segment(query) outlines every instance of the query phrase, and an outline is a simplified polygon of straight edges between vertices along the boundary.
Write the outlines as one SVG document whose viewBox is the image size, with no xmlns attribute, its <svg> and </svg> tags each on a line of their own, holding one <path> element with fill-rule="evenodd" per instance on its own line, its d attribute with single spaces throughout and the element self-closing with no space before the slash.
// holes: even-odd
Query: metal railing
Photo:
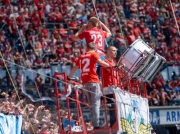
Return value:
<svg viewBox="0 0 180 134">
<path fill-rule="evenodd" d="M 56 63 L 52 63 L 49 68 L 45 68 L 41 67 L 41 68 L 34 66 L 31 68 L 26 68 L 22 66 L 12 66 L 7 68 L 10 70 L 13 80 L 15 83 L 16 85 L 16 80 L 15 80 L 17 75 L 16 72 L 18 70 L 20 75 L 24 75 L 24 82 L 26 83 L 27 81 L 30 82 L 34 83 L 34 80 L 37 75 L 38 72 L 43 80 L 43 85 L 44 83 L 46 78 L 48 77 L 52 78 L 55 72 L 64 72 L 68 75 L 70 72 L 72 68 L 72 64 Z M 7 71 L 5 67 L 1 67 L 0 70 L 0 80 L 2 81 L 0 85 L 0 88 L 2 89 L 4 88 L 2 87 L 7 88 L 7 86 L 10 82 L 10 80 Z M 80 73 L 79 69 L 74 75 L 73 77 L 79 77 Z"/>
</svg>

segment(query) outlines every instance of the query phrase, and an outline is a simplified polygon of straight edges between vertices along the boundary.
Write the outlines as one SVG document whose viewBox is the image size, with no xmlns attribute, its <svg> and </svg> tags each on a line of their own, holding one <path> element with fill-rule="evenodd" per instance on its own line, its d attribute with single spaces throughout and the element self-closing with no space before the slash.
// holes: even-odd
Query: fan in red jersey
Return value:
<svg viewBox="0 0 180 134">
<path fill-rule="evenodd" d="M 110 121 L 110 127 L 111 127 L 115 124 L 116 120 L 115 113 L 115 105 L 112 103 L 114 103 L 112 99 L 108 99 L 110 98 L 114 98 L 114 89 L 117 87 L 118 83 L 118 76 L 116 72 L 116 70 L 110 70 L 109 68 L 105 68 L 101 71 L 103 71 L 102 76 L 104 81 L 103 82 L 103 93 L 107 98 L 106 97 L 107 104 L 111 104 L 111 106 L 109 108 L 112 110 L 109 110 L 110 118 L 109 117 Z M 110 65 L 112 66 L 116 66 L 116 62 L 115 59 L 117 54 L 117 50 L 116 47 L 112 46 L 109 46 L 107 49 L 107 57 L 104 61 Z"/>
<path fill-rule="evenodd" d="M 95 17 L 91 17 L 87 25 L 85 24 L 83 24 L 83 25 L 80 29 L 75 35 L 75 39 L 77 40 L 84 39 L 86 40 L 87 45 L 91 42 L 97 43 L 96 44 L 97 50 L 100 55 L 100 56 L 104 55 L 104 42 L 105 38 L 110 37 L 112 35 L 109 29 L 100 21 Z M 100 26 L 102 29 L 102 30 L 99 28 Z"/>
<path fill-rule="evenodd" d="M 103 66 L 106 67 L 107 67 L 110 65 L 105 62 L 101 60 L 99 56 L 96 52 L 96 44 L 94 43 L 89 43 L 89 45 L 87 47 L 87 52 L 86 52 L 79 57 L 76 63 L 76 66 L 74 66 L 69 75 L 68 79 L 70 79 L 78 68 L 80 68 L 81 72 L 81 74 L 82 84 L 83 84 L 85 89 L 89 91 L 91 91 L 85 93 L 89 103 L 90 103 L 91 108 L 89 109 L 91 110 L 92 122 L 94 126 L 94 129 L 98 129 L 99 127 L 100 105 L 100 98 L 102 95 L 100 87 L 100 85 L 97 73 L 96 72 L 96 64 L 98 63 Z"/>
</svg>

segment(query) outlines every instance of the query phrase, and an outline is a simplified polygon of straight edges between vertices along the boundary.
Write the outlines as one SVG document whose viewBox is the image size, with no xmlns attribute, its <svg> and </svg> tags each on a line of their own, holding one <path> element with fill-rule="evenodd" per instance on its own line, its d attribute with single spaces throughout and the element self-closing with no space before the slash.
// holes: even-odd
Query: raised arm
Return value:
<svg viewBox="0 0 180 134">
<path fill-rule="evenodd" d="M 75 35 L 75 40 L 77 41 L 81 39 L 78 37 L 84 30 L 85 30 L 87 25 L 85 24 L 83 25 L 82 26 L 79 30 Z"/>
<path fill-rule="evenodd" d="M 106 33 L 107 31 L 107 37 L 111 37 L 112 35 L 111 31 L 110 31 L 106 25 L 105 25 L 100 21 L 99 23 L 102 28 Z"/>
</svg>

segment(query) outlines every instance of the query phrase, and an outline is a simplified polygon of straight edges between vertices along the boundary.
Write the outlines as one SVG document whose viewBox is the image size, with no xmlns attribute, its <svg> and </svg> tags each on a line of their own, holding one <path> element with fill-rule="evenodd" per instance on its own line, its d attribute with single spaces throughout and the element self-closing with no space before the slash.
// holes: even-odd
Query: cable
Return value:
<svg viewBox="0 0 180 134">
<path fill-rule="evenodd" d="M 17 22 L 15 17 L 13 16 L 15 26 L 19 36 L 20 40 L 21 43 L 24 51 L 25 56 L 27 57 L 26 51 L 24 47 L 24 42 L 23 44 L 22 38 L 20 32 L 18 28 Z M 41 96 L 37 86 L 36 81 L 35 83 L 36 89 L 40 98 L 41 98 Z M 9 2 L 9 5 L 12 12 L 13 15 L 14 13 L 13 8 L 12 4 L 11 6 Z M 41 102 L 43 106 L 43 102 L 41 100 Z M 33 74 L 32 73 L 32 75 L 33 75 Z"/>
<path fill-rule="evenodd" d="M 119 27 L 122 34 L 123 35 L 124 43 L 127 50 L 127 46 L 124 35 L 122 30 L 122 28 L 120 23 L 120 19 L 118 15 L 118 12 L 117 12 L 115 1 L 113 0 L 114 3 L 114 6 L 115 6 L 116 15 L 118 19 Z M 92 0 L 93 5 L 95 10 L 95 9 L 96 15 L 97 16 L 98 20 L 100 20 L 97 12 L 97 13 L 96 6 L 95 6 L 95 3 L 94 0 Z M 102 30 L 102 27 L 101 27 Z M 105 41 L 106 41 L 106 40 Z M 106 43 L 107 43 L 107 42 Z"/>
<path fill-rule="evenodd" d="M 172 2 L 173 1 L 169 0 L 170 1 L 171 9 L 173 13 L 174 18 L 178 31 L 180 37 L 180 31 L 179 26 L 177 22 L 176 16 L 174 12 L 173 5 L 172 7 Z"/>
<path fill-rule="evenodd" d="M 92 0 L 93 5 L 96 13 L 96 15 L 99 21 L 100 21 L 96 8 L 94 1 L 95 0 Z M 108 44 L 105 38 L 105 42 L 107 45 L 108 48 Z M 100 24 L 100 26 L 102 30 L 102 26 Z"/>
<path fill-rule="evenodd" d="M 69 82 L 64 82 L 63 80 L 57 79 L 47 75 L 41 74 L 39 75 L 55 80 L 61 82 L 65 84 L 69 84 L 73 86 L 75 86 L 73 84 L 68 81 Z M 24 69 L 28 69 L 27 70 L 29 69 L 23 66 L 19 65 L 18 65 L 10 61 L 6 60 L 3 61 L 5 61 L 12 64 L 16 65 Z M 90 93 L 95 94 L 94 92 L 87 90 L 83 88 L 78 88 L 85 91 L 86 91 Z M 116 100 L 113 101 L 115 102 L 122 103 L 128 105 L 126 103 L 120 102 Z M 104 97 L 108 99 L 113 99 L 108 97 L 107 97 L 103 95 L 102 97 Z M 132 98 L 126 98 L 128 99 L 123 99 L 123 101 L 125 101 L 130 99 Z M 32 70 L 32 72 L 38 73 L 37 72 L 37 71 Z M 148 112 L 146 111 L 140 110 L 142 111 L 146 113 Z M 81 83 L 80 86 L 83 86 Z M 1 57 L 0 59 L 2 59 Z M 129 93 L 128 91 L 127 93 Z"/>
<path fill-rule="evenodd" d="M 8 69 L 6 63 L 3 61 L 5 61 L 1 52 L 0 51 L 0 56 L 1 56 L 6 69 L 11 80 L 13 84 L 14 89 L 18 97 L 18 98 L 20 102 L 20 98 L 14 83 Z M 13 16 L 15 27 L 17 31 L 22 45 L 24 52 L 25 55 L 27 56 L 24 46 L 24 44 L 21 37 L 18 27 L 15 16 Z M 12 14 L 14 14 L 13 7 L 9 1 L 9 3 L 10 9 Z M 30 121 L 30 125 L 33 131 L 34 134 L 35 132 L 32 126 L 31 122 Z M 41 97 L 39 93 L 39 92 L 38 90 L 39 97 Z M 22 107 L 23 107 L 22 103 L 20 103 Z M 37 87 L 36 88 L 37 90 Z"/>
<path fill-rule="evenodd" d="M 1 58 L 3 62 L 7 72 L 13 85 L 13 87 L 17 96 L 19 100 L 20 104 L 24 110 L 24 108 L 25 108 L 21 102 L 20 101 L 21 100 L 15 85 L 13 81 L 12 76 L 11 76 L 6 63 L 4 58 L 3 57 L 3 56 L 0 50 L 0 57 L 1 57 L 3 58 Z M 33 127 L 32 128 L 32 129 L 35 134 Z M 32 127 L 31 121 L 30 124 Z"/>
<path fill-rule="evenodd" d="M 118 19 L 117 18 L 118 21 L 120 30 L 123 36 L 124 42 L 126 48 L 127 50 L 127 44 L 125 40 L 125 38 L 121 25 L 120 18 L 118 14 L 116 5 L 115 0 L 113 0 L 114 4 L 115 12 L 116 10 L 116 15 Z"/>
</svg>

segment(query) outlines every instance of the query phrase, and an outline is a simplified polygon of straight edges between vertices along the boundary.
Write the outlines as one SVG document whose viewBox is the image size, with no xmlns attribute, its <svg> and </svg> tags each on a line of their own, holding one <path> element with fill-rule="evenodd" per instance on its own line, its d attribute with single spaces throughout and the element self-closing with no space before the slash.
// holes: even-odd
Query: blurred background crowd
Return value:
<svg viewBox="0 0 180 134">
<path fill-rule="evenodd" d="M 131 43 L 140 37 L 146 42 L 162 56 L 166 58 L 167 63 L 172 63 L 174 67 L 179 65 L 180 55 L 180 37 L 179 33 L 180 19 L 180 0 L 172 0 L 171 4 L 169 0 L 95 0 L 94 5 L 92 0 L 1 0 L 0 7 L 0 67 L 5 70 L 5 65 L 2 59 L 3 56 L 9 69 L 9 74 L 6 70 L 3 77 L 0 78 L 1 84 L 1 98 L 6 99 L 2 105 L 6 109 L 13 109 L 14 113 L 17 109 L 21 114 L 31 116 L 24 119 L 31 120 L 37 124 L 42 121 L 43 123 L 38 126 L 40 130 L 51 129 L 50 127 L 56 127 L 53 122 L 54 121 L 53 114 L 49 113 L 50 109 L 44 106 L 38 106 L 38 105 L 26 100 L 25 96 L 21 95 L 21 101 L 32 109 L 23 108 L 18 104 L 17 97 L 14 97 L 16 101 L 12 102 L 14 92 L 10 89 L 13 89 L 13 82 L 20 90 L 22 83 L 21 75 L 22 77 L 22 66 L 28 69 L 35 69 L 50 70 L 47 74 L 49 77 L 45 77 L 35 73 L 32 80 L 29 75 L 26 78 L 26 85 L 39 89 L 41 95 L 45 96 L 53 93 L 53 83 L 50 76 L 52 76 L 51 67 L 54 65 L 59 65 L 59 67 L 68 66 L 69 70 L 78 56 L 85 52 L 85 48 L 86 44 L 84 40 L 76 42 L 74 39 L 74 35 L 83 24 L 87 24 L 90 17 L 94 16 L 98 16 L 101 21 L 111 30 L 113 36 L 107 39 L 106 40 L 105 45 L 114 45 L 118 50 L 117 60 L 119 58 Z M 147 84 L 149 104 L 152 106 L 173 105 L 178 105 L 180 98 L 180 75 L 174 70 L 171 78 L 167 80 L 164 79 L 161 73 L 158 73 L 153 82 Z M 42 112 L 42 118 L 37 118 L 39 108 Z M 14 72 L 12 81 L 8 75 Z M 24 128 L 26 128 L 26 121 L 24 124 Z M 31 93 L 37 96 L 40 94 Z M 48 86 L 47 90 L 44 89 Z M 3 108 L 1 110 L 3 113 Z"/>
</svg>

